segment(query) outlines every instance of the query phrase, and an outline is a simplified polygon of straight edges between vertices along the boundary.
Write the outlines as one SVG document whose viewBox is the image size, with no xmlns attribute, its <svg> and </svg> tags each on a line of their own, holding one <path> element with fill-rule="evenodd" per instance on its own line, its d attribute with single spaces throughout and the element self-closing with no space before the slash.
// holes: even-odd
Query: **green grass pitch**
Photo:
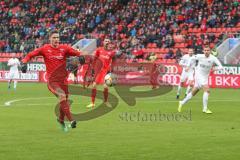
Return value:
<svg viewBox="0 0 240 160">
<path fill-rule="evenodd" d="M 211 93 L 209 99 L 209 108 L 213 111 L 213 115 L 207 115 L 202 113 L 202 91 L 188 103 L 183 107 L 183 112 L 191 110 L 191 119 L 186 119 L 181 121 L 164 119 L 155 121 L 134 118 L 133 121 L 122 117 L 125 113 L 137 115 L 139 112 L 143 114 L 157 113 L 176 114 L 178 102 L 175 99 L 175 89 L 167 94 L 156 97 L 146 98 L 138 98 L 135 106 L 129 107 L 120 97 L 118 106 L 113 111 L 92 120 L 79 122 L 77 128 L 66 133 L 62 132 L 56 122 L 54 110 L 57 100 L 47 89 L 46 84 L 24 83 L 19 83 L 17 91 L 7 90 L 7 83 L 0 83 L 0 160 L 7 160 L 96 160 L 135 160 L 183 160 L 190 159 L 213 160 L 217 159 L 232 160 L 240 158 L 240 97 L 240 89 L 211 89 Z M 80 113 L 89 111 L 85 107 L 90 101 L 90 97 L 76 96 L 70 97 L 73 101 L 72 108 L 73 113 Z M 146 87 L 139 87 L 135 90 L 142 90 L 147 89 Z M 4 103 L 12 101 L 10 106 L 5 106 Z M 111 87 L 111 93 L 117 95 L 114 89 Z M 101 103 L 101 100 L 97 100 L 97 104 Z M 123 96 L 127 96 L 126 92 Z"/>
</svg>

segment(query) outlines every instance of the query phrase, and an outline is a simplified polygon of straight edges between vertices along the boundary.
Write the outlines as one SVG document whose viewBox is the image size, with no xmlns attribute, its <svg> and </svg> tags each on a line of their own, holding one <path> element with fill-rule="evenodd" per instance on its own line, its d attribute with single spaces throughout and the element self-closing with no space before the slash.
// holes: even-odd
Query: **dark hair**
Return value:
<svg viewBox="0 0 240 160">
<path fill-rule="evenodd" d="M 59 31 L 57 30 L 53 30 L 49 32 L 48 36 L 49 38 L 54 34 L 59 34 Z"/>
<path fill-rule="evenodd" d="M 208 45 L 204 45 L 203 49 L 204 48 L 210 48 L 210 49 L 212 48 Z"/>
</svg>

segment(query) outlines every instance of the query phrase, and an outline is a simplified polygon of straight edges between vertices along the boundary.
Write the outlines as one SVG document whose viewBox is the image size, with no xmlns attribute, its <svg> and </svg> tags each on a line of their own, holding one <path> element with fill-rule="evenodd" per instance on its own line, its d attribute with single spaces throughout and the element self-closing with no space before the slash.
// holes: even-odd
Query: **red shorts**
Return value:
<svg viewBox="0 0 240 160">
<path fill-rule="evenodd" d="M 47 84 L 49 91 L 51 91 L 57 98 L 59 95 L 59 94 L 63 93 L 68 97 L 69 92 L 68 91 L 68 85 L 63 82 L 48 82 Z"/>
<path fill-rule="evenodd" d="M 97 74 L 95 80 L 96 84 L 103 84 L 104 83 L 104 79 L 107 73 L 108 73 L 108 69 L 103 69 L 98 73 Z"/>
</svg>

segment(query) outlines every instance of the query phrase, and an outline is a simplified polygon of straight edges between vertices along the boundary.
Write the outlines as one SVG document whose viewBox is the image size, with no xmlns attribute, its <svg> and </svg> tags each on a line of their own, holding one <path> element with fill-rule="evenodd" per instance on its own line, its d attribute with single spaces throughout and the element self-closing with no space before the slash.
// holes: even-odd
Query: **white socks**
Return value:
<svg viewBox="0 0 240 160">
<path fill-rule="evenodd" d="M 191 90 L 191 86 L 189 84 L 188 86 L 185 94 L 187 95 L 190 91 Z"/>
<path fill-rule="evenodd" d="M 208 92 L 204 92 L 203 95 L 203 111 L 206 111 L 207 110 L 208 100 L 209 93 Z"/>
<path fill-rule="evenodd" d="M 208 102 L 209 93 L 208 92 L 204 92 L 203 95 L 203 111 L 207 111 L 208 107 L 207 108 Z M 179 102 L 183 105 L 189 101 L 192 97 L 193 96 L 191 91 L 190 93 L 188 93 L 186 97 L 181 101 Z"/>
<path fill-rule="evenodd" d="M 189 101 L 192 97 L 193 96 L 191 92 L 187 94 L 187 95 L 180 103 L 183 105 Z"/>
<path fill-rule="evenodd" d="M 181 86 L 181 85 L 178 86 L 177 95 L 180 95 L 182 87 Z M 190 92 L 191 88 L 191 86 L 189 84 L 186 90 L 186 94 L 185 92 L 186 95 Z"/>
<path fill-rule="evenodd" d="M 15 79 L 14 81 L 14 89 L 16 89 L 17 85 L 17 81 Z"/>
<path fill-rule="evenodd" d="M 181 89 L 182 87 L 180 85 L 178 86 L 177 95 L 180 95 Z"/>
</svg>

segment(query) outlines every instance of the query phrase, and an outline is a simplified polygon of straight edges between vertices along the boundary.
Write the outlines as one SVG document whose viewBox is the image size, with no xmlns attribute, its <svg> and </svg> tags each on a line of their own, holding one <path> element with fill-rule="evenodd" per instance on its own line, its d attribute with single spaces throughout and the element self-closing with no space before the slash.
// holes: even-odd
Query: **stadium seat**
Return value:
<svg viewBox="0 0 240 160">
<path fill-rule="evenodd" d="M 212 32 L 215 33 L 217 32 L 217 28 L 212 28 Z"/>
<path fill-rule="evenodd" d="M 216 32 L 221 33 L 225 30 L 222 30 L 222 28 L 218 28 L 217 27 Z"/>
<path fill-rule="evenodd" d="M 189 28 L 188 31 L 189 33 L 193 33 L 193 28 Z"/>
</svg>

